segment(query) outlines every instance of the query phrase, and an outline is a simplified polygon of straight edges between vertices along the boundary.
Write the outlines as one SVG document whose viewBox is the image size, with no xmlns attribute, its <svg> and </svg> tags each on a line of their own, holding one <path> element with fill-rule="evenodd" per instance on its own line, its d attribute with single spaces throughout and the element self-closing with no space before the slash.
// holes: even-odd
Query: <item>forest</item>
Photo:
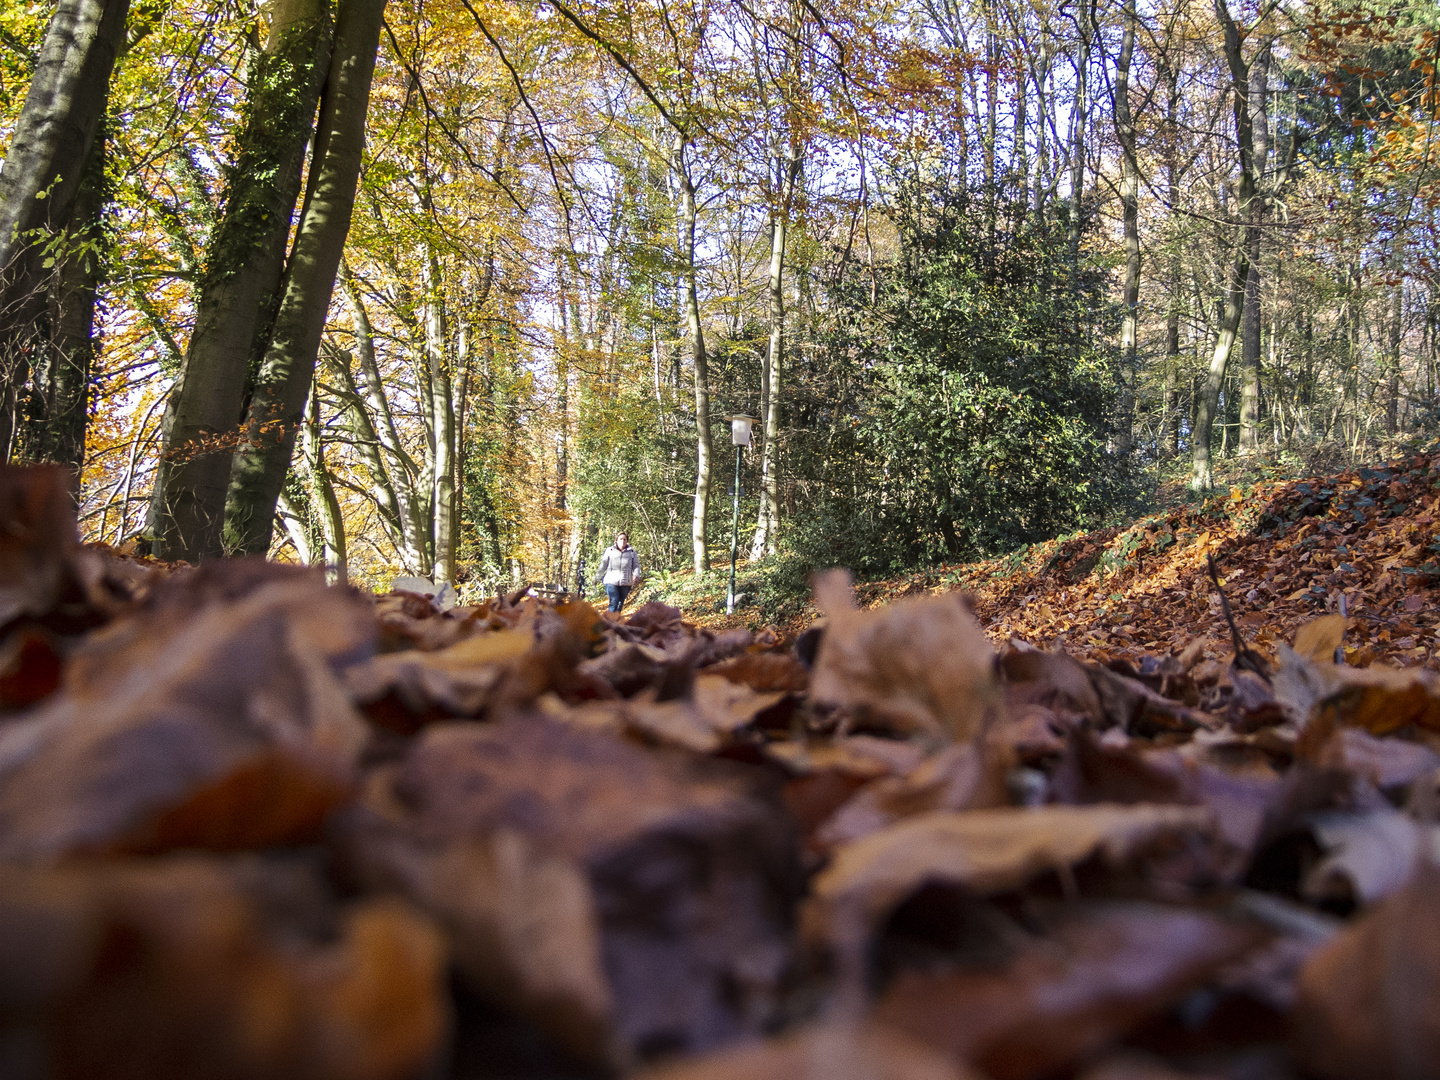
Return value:
<svg viewBox="0 0 1440 1080">
<path fill-rule="evenodd" d="M 1434 425 L 1437 388 L 1435 11 L 1432 6 L 979 1 L 594 4 L 473 0 L 69 1 L 8 4 L 0 18 L 0 267 L 4 268 L 0 440 L 6 460 L 71 465 L 84 537 L 171 560 L 266 553 L 382 585 L 405 573 L 483 596 L 528 582 L 567 583 L 623 527 L 652 571 L 701 573 L 729 559 L 733 487 L 729 416 L 759 418 L 739 465 L 740 550 L 799 582 L 817 565 L 878 573 L 984 557 L 1138 512 L 1164 492 L 1211 490 L 1218 469 L 1265 475 L 1373 460 Z"/>
<path fill-rule="evenodd" d="M 67 1080 L 1440 1080 L 1440 250 L 1440 7 L 1296 0 L 187 0 L 10 0 L 0 23 L 0 1079 Z M 617 576 L 606 612 L 586 598 L 601 562 Z"/>
</svg>

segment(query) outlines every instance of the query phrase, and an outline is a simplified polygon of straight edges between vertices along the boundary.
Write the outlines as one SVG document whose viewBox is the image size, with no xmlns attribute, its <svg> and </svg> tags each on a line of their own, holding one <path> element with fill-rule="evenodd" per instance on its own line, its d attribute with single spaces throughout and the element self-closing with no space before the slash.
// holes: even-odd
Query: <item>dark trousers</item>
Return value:
<svg viewBox="0 0 1440 1080">
<path fill-rule="evenodd" d="M 628 585 L 605 584 L 605 588 L 609 601 L 608 611 L 619 612 L 622 608 L 626 598 L 632 587 Z"/>
</svg>

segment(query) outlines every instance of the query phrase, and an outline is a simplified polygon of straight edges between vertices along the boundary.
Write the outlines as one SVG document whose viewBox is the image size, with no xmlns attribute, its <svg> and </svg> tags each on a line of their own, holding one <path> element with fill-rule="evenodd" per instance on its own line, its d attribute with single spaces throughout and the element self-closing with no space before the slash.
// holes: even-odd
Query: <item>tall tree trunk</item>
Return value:
<svg viewBox="0 0 1440 1080">
<path fill-rule="evenodd" d="M 1403 299 L 1404 287 L 1403 278 L 1392 288 L 1390 318 L 1388 322 L 1388 344 L 1386 360 L 1387 372 L 1387 388 L 1385 421 L 1387 434 L 1394 435 L 1399 429 L 1400 414 L 1401 348 L 1403 337 Z"/>
<path fill-rule="evenodd" d="M 285 273 L 280 302 L 247 413 L 244 438 L 232 462 L 225 521 L 226 547 L 236 553 L 262 555 L 269 550 L 276 502 L 285 481 L 332 298 L 336 276 L 350 226 L 363 152 L 366 118 L 385 0 L 342 0 L 336 18 L 334 48 L 322 100 L 308 185 L 294 246 Z"/>
<path fill-rule="evenodd" d="M 425 348 L 428 366 L 428 383 L 434 427 L 433 489 L 432 510 L 434 563 L 432 577 L 437 582 L 454 582 L 456 569 L 455 500 L 455 461 L 456 433 L 453 388 L 453 367 L 450 354 L 448 326 L 439 260 L 432 249 L 427 260 L 425 315 Z"/>
<path fill-rule="evenodd" d="M 1177 456 L 1180 448 L 1181 416 L 1178 405 L 1180 376 L 1180 315 L 1183 302 L 1183 265 L 1178 242 L 1172 241 L 1170 246 L 1168 291 L 1166 319 L 1165 384 L 1164 411 L 1165 415 L 1163 444 L 1168 454 Z M 1163 52 L 1158 67 L 1166 89 L 1166 111 L 1164 160 L 1166 175 L 1168 205 L 1173 208 L 1179 205 L 1180 172 L 1177 149 L 1179 133 L 1178 117 L 1180 97 L 1177 71 Z"/>
<path fill-rule="evenodd" d="M 327 0 L 276 0 L 267 46 L 250 73 L 247 119 L 225 201 L 225 213 L 210 242 L 192 337 L 167 408 L 165 444 L 157 474 L 152 512 L 159 555 L 165 558 L 195 560 L 220 554 L 231 461 L 239 439 L 246 386 L 257 345 L 268 336 L 264 318 L 278 289 L 300 184 L 305 147 L 310 137 L 318 99 L 329 65 L 333 25 Z"/>
<path fill-rule="evenodd" d="M 1123 10 L 1124 20 L 1121 49 L 1117 59 L 1113 106 L 1116 131 L 1121 148 L 1121 197 L 1126 258 L 1126 272 L 1122 304 L 1120 395 L 1116 442 L 1117 454 L 1126 458 L 1132 451 L 1135 398 L 1138 306 L 1141 263 L 1138 217 L 1139 168 L 1136 153 L 1136 134 L 1129 101 L 1129 77 L 1135 42 L 1137 17 L 1135 0 L 1126 0 Z"/>
<path fill-rule="evenodd" d="M 1251 121 L 1253 166 L 1258 194 L 1252 201 L 1247 239 L 1249 264 L 1245 292 L 1245 309 L 1243 318 L 1239 448 L 1242 454 L 1253 454 L 1259 450 L 1259 412 L 1260 406 L 1262 301 L 1260 260 L 1262 237 L 1261 219 L 1264 211 L 1264 200 L 1258 193 L 1259 182 L 1267 170 L 1269 155 L 1269 130 L 1267 105 L 1269 48 L 1265 46 L 1250 65 L 1248 80 L 1248 105 Z"/>
<path fill-rule="evenodd" d="M 318 517 L 324 545 L 323 562 L 333 569 L 336 583 L 345 584 L 348 578 L 345 525 L 332 480 L 324 460 L 319 409 L 319 386 L 313 385 L 303 427 L 304 434 L 302 454 L 309 480 L 311 503 Z"/>
<path fill-rule="evenodd" d="M 1071 181 L 1070 261 L 1072 268 L 1072 279 L 1078 289 L 1078 275 L 1080 243 L 1083 227 L 1082 207 L 1084 190 L 1087 125 L 1089 105 L 1088 77 L 1092 37 L 1092 16 L 1094 0 L 1082 0 L 1076 11 L 1078 31 L 1077 51 L 1075 63 L 1076 75 L 1075 101 L 1072 108 L 1070 157 Z"/>
<path fill-rule="evenodd" d="M 44 239 L 70 225 L 98 127 L 106 110 L 111 72 L 124 44 L 129 0 L 59 0 L 47 28 L 35 70 L 0 171 L 0 463 L 9 459 L 18 430 L 18 400 L 29 373 L 28 353 L 37 345 L 34 335 L 46 305 L 45 268 L 41 265 Z"/>
<path fill-rule="evenodd" d="M 682 136 L 676 136 L 673 146 L 673 164 L 680 197 L 678 218 L 680 253 L 683 278 L 683 305 L 691 351 L 697 433 L 697 468 L 692 523 L 692 551 L 694 572 L 699 575 L 709 569 L 708 544 L 708 514 L 711 480 L 711 442 L 708 381 L 708 361 L 698 305 L 695 234 L 697 213 L 695 191 L 685 158 L 688 141 Z"/>
<path fill-rule="evenodd" d="M 1166 323 L 1165 379 L 1163 406 L 1164 415 L 1162 443 L 1166 453 L 1173 456 L 1179 453 L 1181 418 L 1179 406 L 1180 346 L 1180 316 L 1176 294 L 1172 292 Z"/>
<path fill-rule="evenodd" d="M 361 382 L 356 400 L 361 403 L 374 437 L 377 463 L 382 466 L 393 494 L 397 522 L 401 538 L 395 546 L 408 573 L 419 577 L 430 573 L 428 527 L 421 505 L 431 497 L 428 486 L 421 494 L 418 484 L 422 471 L 401 443 L 375 357 L 373 336 L 365 305 L 342 258 L 340 284 L 352 314 Z"/>
<path fill-rule="evenodd" d="M 1216 410 L 1230 355 L 1239 331 L 1244 309 L 1250 248 L 1248 231 L 1238 239 L 1234 263 L 1223 302 L 1219 330 L 1206 381 L 1200 392 L 1192 436 L 1192 490 L 1207 491 L 1214 485 L 1210 449 Z M 1239 218 L 1248 222 L 1252 220 L 1256 191 L 1256 176 L 1251 109 L 1249 103 L 1250 72 L 1243 55 L 1244 37 L 1231 16 L 1224 0 L 1214 0 L 1214 8 L 1224 33 L 1224 51 L 1231 74 L 1231 88 L 1240 172 L 1238 187 Z"/>
<path fill-rule="evenodd" d="M 37 367 L 33 374 L 22 456 L 30 459 L 65 464 L 73 470 L 72 488 L 78 502 L 80 472 L 84 460 L 89 389 L 97 344 L 94 337 L 94 320 L 99 287 L 108 268 L 101 219 L 110 197 L 105 176 L 106 139 L 103 124 L 96 133 L 72 214 L 64 250 L 54 268 Z"/>
<path fill-rule="evenodd" d="M 770 330 L 764 375 L 763 432 L 761 451 L 760 506 L 751 551 L 752 560 L 774 552 L 778 535 L 780 512 L 778 494 L 779 448 L 779 418 L 784 356 L 786 314 L 783 290 L 783 272 L 790 212 L 802 162 L 798 145 L 792 142 L 782 164 L 782 182 L 778 206 L 771 212 L 771 254 L 768 278 Z"/>
</svg>

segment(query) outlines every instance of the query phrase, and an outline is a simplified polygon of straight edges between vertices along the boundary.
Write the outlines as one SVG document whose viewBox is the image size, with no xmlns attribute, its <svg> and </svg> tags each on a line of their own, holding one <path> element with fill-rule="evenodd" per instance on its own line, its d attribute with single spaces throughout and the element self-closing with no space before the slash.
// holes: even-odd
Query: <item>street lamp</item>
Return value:
<svg viewBox="0 0 1440 1080">
<path fill-rule="evenodd" d="M 740 477 L 741 455 L 743 448 L 750 444 L 753 424 L 757 422 L 757 418 L 744 414 L 735 414 L 729 418 L 732 425 L 732 442 L 735 447 L 735 466 L 733 500 L 732 547 L 729 585 L 726 608 L 727 614 L 733 614 L 735 609 L 735 588 L 738 545 L 738 525 L 740 498 Z"/>
</svg>

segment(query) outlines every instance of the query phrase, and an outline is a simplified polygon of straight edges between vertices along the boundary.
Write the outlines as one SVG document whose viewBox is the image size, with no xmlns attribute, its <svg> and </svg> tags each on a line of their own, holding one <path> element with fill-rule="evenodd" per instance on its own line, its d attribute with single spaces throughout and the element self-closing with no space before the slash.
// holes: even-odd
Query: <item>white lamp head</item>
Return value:
<svg viewBox="0 0 1440 1080">
<path fill-rule="evenodd" d="M 752 426 L 757 422 L 757 418 L 744 414 L 735 414 L 729 418 L 732 425 L 732 444 L 738 447 L 748 446 L 751 440 Z"/>
</svg>

